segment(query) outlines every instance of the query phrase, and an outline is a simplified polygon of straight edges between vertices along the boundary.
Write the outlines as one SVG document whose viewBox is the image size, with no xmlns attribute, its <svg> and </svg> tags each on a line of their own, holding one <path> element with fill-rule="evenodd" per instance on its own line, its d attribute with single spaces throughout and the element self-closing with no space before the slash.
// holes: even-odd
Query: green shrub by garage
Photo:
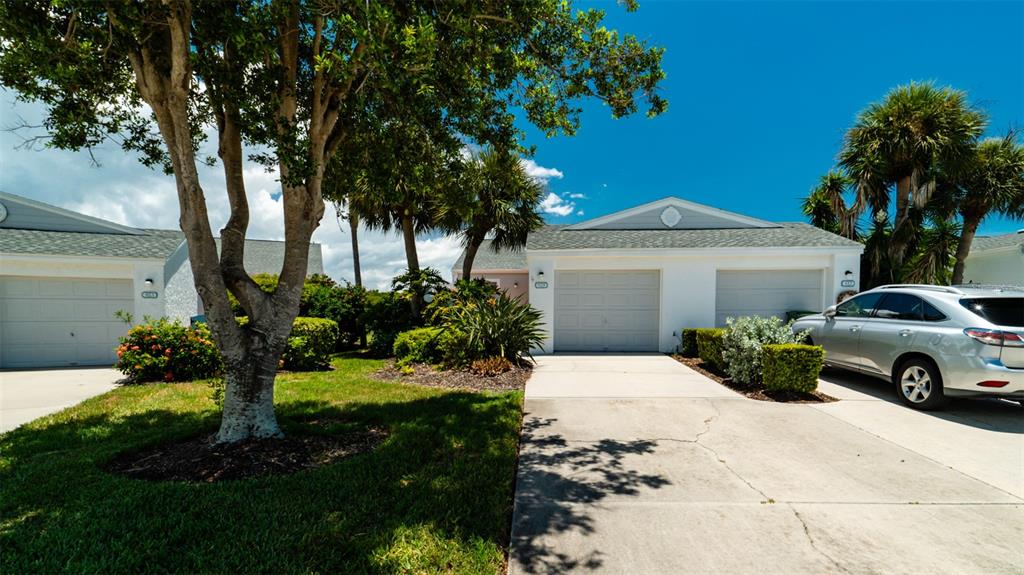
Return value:
<svg viewBox="0 0 1024 575">
<path fill-rule="evenodd" d="M 340 334 L 337 322 L 328 319 L 308 317 L 297 317 L 294 321 L 287 345 L 282 355 L 283 368 L 292 371 L 313 371 L 329 368 L 331 356 L 337 344 Z M 247 316 L 236 317 L 239 324 L 243 326 L 247 325 L 249 321 Z"/>
<path fill-rule="evenodd" d="M 698 329 L 694 328 L 684 328 L 680 331 L 681 335 L 680 353 L 683 357 L 692 358 L 699 356 L 697 340 L 697 335 Z"/>
<path fill-rule="evenodd" d="M 824 351 L 823 347 L 798 344 L 766 344 L 762 348 L 763 383 L 766 389 L 776 391 L 792 391 L 808 393 L 814 391 L 817 386 L 819 374 L 823 365 Z"/>
<path fill-rule="evenodd" d="M 450 367 L 467 367 L 474 361 L 480 359 L 484 352 L 481 346 L 472 342 L 468 334 L 463 331 L 449 325 L 443 329 L 438 341 L 438 348 L 444 365 Z"/>
<path fill-rule="evenodd" d="M 399 364 L 404 365 L 411 363 L 428 363 L 435 364 L 441 362 L 442 358 L 438 343 L 442 330 L 435 327 L 423 327 L 402 332 L 396 337 L 393 347 L 394 354 Z"/>
<path fill-rule="evenodd" d="M 331 355 L 336 347 L 340 334 L 337 322 L 329 319 L 308 317 L 297 317 L 294 321 L 288 344 L 282 357 L 285 369 L 296 371 L 309 371 L 329 368 Z"/>
<path fill-rule="evenodd" d="M 726 332 L 725 328 L 700 328 L 696 330 L 696 335 L 698 354 L 701 359 L 717 370 L 724 371 L 726 365 L 722 354 L 724 347 L 723 345 Z"/>
</svg>

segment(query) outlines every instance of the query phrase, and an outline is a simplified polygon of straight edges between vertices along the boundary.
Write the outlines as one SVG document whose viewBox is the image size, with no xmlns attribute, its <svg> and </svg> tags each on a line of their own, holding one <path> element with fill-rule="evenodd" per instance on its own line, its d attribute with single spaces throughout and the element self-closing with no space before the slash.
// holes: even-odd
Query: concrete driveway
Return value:
<svg viewBox="0 0 1024 575">
<path fill-rule="evenodd" d="M 30 421 L 74 405 L 90 397 L 104 393 L 115 387 L 115 382 L 122 378 L 121 373 L 109 368 L 60 369 L 16 371 L 0 371 L 0 432 L 6 432 Z"/>
<path fill-rule="evenodd" d="M 543 356 L 528 385 L 511 542 L 510 573 L 977 573 L 1022 573 L 1024 567 L 1024 413 L 1019 406 L 1002 402 L 969 402 L 943 414 L 921 414 L 885 400 L 886 385 L 829 373 L 822 389 L 845 400 L 827 405 L 792 405 L 753 401 L 734 393 L 665 356 L 554 356 Z"/>
</svg>

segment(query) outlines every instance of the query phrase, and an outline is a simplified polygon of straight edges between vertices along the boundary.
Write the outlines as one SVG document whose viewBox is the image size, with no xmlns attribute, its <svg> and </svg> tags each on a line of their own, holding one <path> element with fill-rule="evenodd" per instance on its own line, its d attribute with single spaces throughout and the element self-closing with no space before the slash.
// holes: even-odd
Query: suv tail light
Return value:
<svg viewBox="0 0 1024 575">
<path fill-rule="evenodd" d="M 984 344 L 988 345 L 1014 347 L 1024 347 L 1024 338 L 1019 334 L 1012 332 L 982 328 L 965 328 L 964 334 Z"/>
</svg>

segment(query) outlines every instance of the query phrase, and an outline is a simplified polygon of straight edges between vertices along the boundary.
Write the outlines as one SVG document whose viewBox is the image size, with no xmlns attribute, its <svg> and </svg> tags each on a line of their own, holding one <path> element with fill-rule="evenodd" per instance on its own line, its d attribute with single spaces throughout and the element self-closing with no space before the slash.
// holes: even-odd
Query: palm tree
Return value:
<svg viewBox="0 0 1024 575">
<path fill-rule="evenodd" d="M 856 240 L 859 235 L 857 228 L 857 214 L 847 207 L 844 194 L 854 182 L 840 170 L 830 170 L 827 174 L 821 177 L 818 184 L 804 200 L 802 208 L 804 213 L 809 219 L 812 225 L 839 235 Z"/>
<path fill-rule="evenodd" d="M 439 217 L 448 229 L 461 235 L 465 249 L 462 277 L 470 280 L 476 254 L 488 235 L 493 235 L 490 246 L 496 252 L 507 249 L 515 250 L 525 247 L 529 233 L 544 224 L 538 208 L 544 188 L 526 173 L 518 157 L 510 152 L 489 149 L 468 160 L 457 189 L 450 194 L 439 211 Z"/>
<path fill-rule="evenodd" d="M 352 250 L 354 274 L 354 283 L 356 287 L 362 287 L 360 262 L 359 257 L 358 234 L 359 218 L 357 213 L 350 205 L 345 210 L 345 202 L 335 200 L 333 203 L 338 221 L 339 228 L 344 232 L 343 226 L 340 220 L 344 219 L 348 221 Z"/>
<path fill-rule="evenodd" d="M 964 263 L 969 253 L 978 227 L 989 214 L 998 213 L 1019 218 L 1024 217 L 1024 146 L 1016 141 L 1016 133 L 1012 131 L 1004 137 L 987 139 L 977 145 L 972 159 L 964 168 L 957 179 L 956 200 L 957 211 L 962 221 L 962 230 L 955 252 L 955 262 L 952 274 L 952 284 L 958 284 L 963 282 Z"/>
<path fill-rule="evenodd" d="M 860 113 L 854 125 L 845 135 L 843 148 L 839 155 L 839 165 L 855 182 L 856 197 L 851 210 L 858 216 L 869 208 L 875 217 L 888 211 L 891 187 L 895 186 L 896 206 L 890 248 L 891 261 L 897 268 L 901 267 L 906 254 L 914 252 L 914 246 L 905 242 L 918 234 L 905 233 L 903 228 L 911 221 L 911 208 L 924 209 L 936 190 L 936 177 L 940 172 L 962 164 L 972 156 L 975 142 L 986 124 L 986 115 L 967 104 L 965 93 L 948 87 L 938 88 L 929 83 L 913 83 L 893 89 L 882 102 L 872 104 Z"/>
</svg>

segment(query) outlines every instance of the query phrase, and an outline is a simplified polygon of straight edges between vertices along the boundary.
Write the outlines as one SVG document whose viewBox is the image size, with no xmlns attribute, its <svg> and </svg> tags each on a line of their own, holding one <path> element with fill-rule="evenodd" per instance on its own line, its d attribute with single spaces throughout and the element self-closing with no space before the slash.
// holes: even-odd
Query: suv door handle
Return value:
<svg viewBox="0 0 1024 575">
<path fill-rule="evenodd" d="M 855 333 L 859 331 L 860 331 L 860 326 L 858 326 L 854 325 L 856 326 L 851 326 L 849 329 L 849 331 Z"/>
<path fill-rule="evenodd" d="M 898 332 L 901 337 L 907 337 L 911 336 L 914 332 L 913 331 L 908 329 L 905 329 Z"/>
</svg>

